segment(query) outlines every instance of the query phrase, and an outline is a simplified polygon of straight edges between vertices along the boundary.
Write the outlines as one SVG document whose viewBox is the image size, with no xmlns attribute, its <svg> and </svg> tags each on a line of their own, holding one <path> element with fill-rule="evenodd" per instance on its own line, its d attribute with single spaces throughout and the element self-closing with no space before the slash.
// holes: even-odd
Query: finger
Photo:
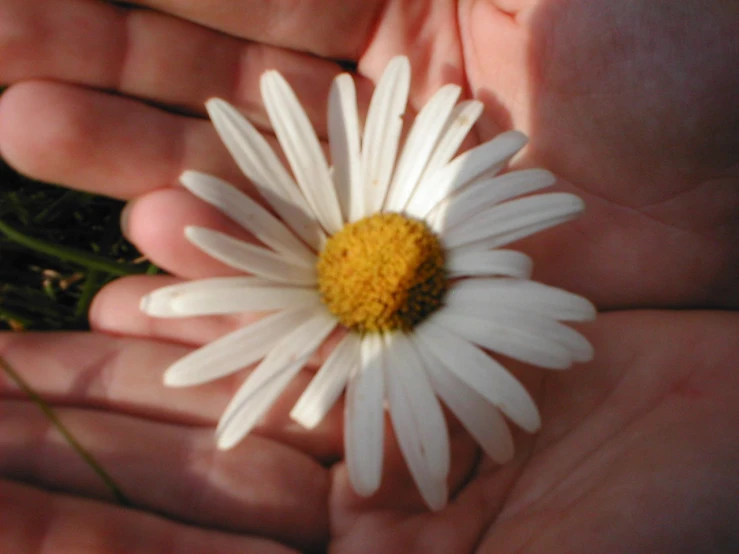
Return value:
<svg viewBox="0 0 739 554">
<path fill-rule="evenodd" d="M 122 226 L 124 234 L 139 250 L 145 256 L 161 268 L 169 272 L 185 278 L 204 278 L 217 276 L 244 275 L 243 271 L 235 269 L 219 261 L 205 253 L 186 238 L 186 230 L 188 226 L 202 227 L 220 232 L 243 241 L 256 244 L 262 247 L 269 248 L 241 226 L 226 216 L 218 209 L 200 200 L 183 188 L 172 188 L 155 191 L 129 203 L 122 215 Z"/>
<path fill-rule="evenodd" d="M 116 280 L 104 287 L 95 297 L 89 312 L 90 326 L 97 331 L 122 336 L 130 336 L 168 341 L 191 346 L 198 346 L 212 341 L 242 326 L 253 322 L 259 319 L 253 314 L 218 315 L 182 318 L 157 318 L 146 315 L 139 307 L 142 298 L 156 289 L 181 282 L 178 278 L 166 276 L 133 276 Z"/>
<path fill-rule="evenodd" d="M 102 406 L 125 415 L 149 417 L 182 425 L 206 426 L 210 444 L 214 445 L 213 427 L 235 391 L 250 373 L 248 369 L 207 384 L 175 390 L 164 385 L 162 377 L 166 368 L 192 350 L 183 346 L 144 340 L 126 339 L 91 333 L 0 335 L 0 352 L 34 390 L 45 398 L 58 399 L 65 404 L 98 409 Z M 341 454 L 341 401 L 337 404 L 318 427 L 309 431 L 289 419 L 289 412 L 312 377 L 313 371 L 307 368 L 296 376 L 273 407 L 262 420 L 254 432 L 292 447 L 322 461 L 336 460 Z M 8 398 L 22 398 L 23 394 L 4 374 L 0 374 L 0 396 Z"/>
<path fill-rule="evenodd" d="M 227 33 L 264 43 L 313 53 L 323 57 L 356 60 L 372 36 L 378 20 L 382 15 L 386 2 L 379 0 L 364 1 L 326 0 L 294 2 L 283 0 L 268 2 L 257 0 L 244 1 L 236 0 L 187 0 L 143 0 L 136 3 L 178 16 Z"/>
<path fill-rule="evenodd" d="M 217 230 L 243 240 L 254 242 L 254 238 L 240 226 L 230 220 L 219 211 L 196 198 L 183 188 L 159 190 L 138 199 L 128 206 L 124 215 L 125 235 L 148 258 L 154 263 L 167 271 L 182 277 L 197 278 L 244 274 L 208 256 L 185 238 L 185 228 L 192 225 Z"/>
<path fill-rule="evenodd" d="M 300 504 L 297 498 L 305 489 L 295 485 L 294 480 L 316 482 L 314 467 L 319 467 L 298 450 L 276 444 L 276 440 L 291 439 L 285 432 L 279 439 L 268 439 L 252 434 L 231 452 L 215 453 L 210 428 L 174 425 L 170 414 L 154 413 L 146 405 L 133 410 L 134 415 L 101 412 L 101 398 L 94 402 L 87 396 L 84 403 L 73 394 L 62 396 L 65 404 L 73 403 L 84 408 L 57 408 L 58 415 L 73 434 L 107 470 L 134 504 L 189 521 L 221 526 L 239 532 L 253 532 L 240 524 L 229 511 L 249 516 L 248 507 L 226 502 L 215 493 L 208 494 L 207 500 L 221 507 L 214 510 L 206 503 L 192 505 L 190 489 L 206 489 L 203 480 L 212 479 L 240 502 L 246 501 L 264 516 L 258 506 L 263 494 L 279 488 L 274 494 L 290 505 Z M 79 494 L 98 497 L 106 495 L 105 487 L 56 433 L 50 430 L 47 417 L 29 402 L 4 400 L 5 416 L 0 424 L 2 459 L 0 474 L 46 485 L 52 485 Z M 425 510 L 387 423 L 387 450 L 383 489 L 370 500 L 359 499 L 345 482 L 342 502 L 357 508 L 404 505 L 421 511 Z M 451 421 L 453 467 L 449 486 L 455 491 L 466 479 L 477 457 L 477 447 L 456 421 Z M 158 397 L 160 405 L 169 403 L 162 389 L 119 359 L 113 363 L 125 366 L 126 375 L 107 377 L 120 395 L 128 379 L 140 391 L 154 390 L 152 398 Z M 50 367 L 54 374 L 39 387 L 45 396 L 59 397 L 65 381 L 80 383 L 79 375 L 66 375 L 57 367 Z M 289 393 L 273 411 L 263 427 L 275 428 L 277 420 L 284 420 L 296 396 Z M 90 349 L 84 339 L 69 345 L 72 353 Z M 319 428 L 309 434 L 303 433 L 302 441 L 315 440 L 325 433 Z M 145 360 L 145 352 L 130 352 L 132 359 Z M 57 348 L 57 358 L 70 359 L 64 348 Z M 207 511 L 214 520 L 197 519 L 197 513 Z M 232 485 L 231 479 L 237 479 L 248 495 Z M 186 404 L 202 406 L 206 399 L 202 397 Z M 156 420 L 142 419 L 142 408 Z M 30 358 L 28 367 L 45 367 Z M 144 392 L 135 401 L 146 402 L 149 395 Z M 42 463 L 29 464 L 29 459 L 43 457 Z M 162 467 L 168 468 L 165 482 L 161 482 Z M 290 514 L 281 509 L 283 521 L 289 521 Z M 312 489 L 305 494 L 315 495 L 321 492 Z M 271 470 L 275 472 L 277 482 L 272 482 Z M 264 530 L 265 524 L 260 520 L 257 527 Z M 282 490 L 283 483 L 293 496 Z M 177 492 L 170 491 L 169 487 L 179 487 Z M 118 398 L 115 403 L 122 404 L 126 401 Z M 36 371 L 27 377 L 33 380 Z M 252 478 L 261 485 L 250 482 Z"/>
<path fill-rule="evenodd" d="M 106 470 L 134 506 L 164 514 L 189 523 L 238 533 L 253 534 L 286 542 L 304 549 L 322 543 L 328 533 L 327 507 L 328 473 L 313 459 L 298 451 L 269 439 L 251 435 L 232 451 L 222 453 L 214 448 L 210 429 L 186 427 L 97 410 L 57 407 L 55 411 L 73 435 Z M 28 401 L 5 401 L 0 433 L 3 453 L 0 472 L 4 477 L 22 480 L 84 496 L 103 499 L 109 496 L 107 487 L 63 437 L 51 429 L 47 416 Z"/>
<path fill-rule="evenodd" d="M 257 313 L 242 313 L 230 315 L 206 316 L 182 318 L 157 318 L 146 315 L 139 307 L 142 297 L 161 287 L 183 282 L 179 279 L 167 276 L 131 276 L 114 281 L 102 289 L 96 296 L 90 311 L 89 318 L 92 328 L 98 331 L 116 335 L 158 339 L 193 346 L 202 346 L 236 329 L 261 319 L 262 315 Z M 307 367 L 311 370 L 321 365 L 329 355 L 340 336 L 334 332 L 310 359 Z"/>
<path fill-rule="evenodd" d="M 3 4 L 4 25 L 0 30 L 0 82 L 11 83 L 32 78 L 46 78 L 110 90 L 180 108 L 193 113 L 204 114 L 204 101 L 213 96 L 221 97 L 242 108 L 255 123 L 268 126 L 259 91 L 259 76 L 267 69 L 278 69 L 301 93 L 301 98 L 309 116 L 322 133 L 325 129 L 326 98 L 331 81 L 341 69 L 337 64 L 306 55 L 237 39 L 186 21 L 150 10 L 131 10 L 92 0 L 5 0 Z"/>
<path fill-rule="evenodd" d="M 251 185 L 238 168 L 221 141 L 210 121 L 176 114 L 125 97 L 48 81 L 28 81 L 10 87 L 0 98 L 0 155 L 19 171 L 37 179 L 120 198 L 131 198 L 176 182 L 185 169 L 200 171 L 218 176 L 243 189 L 251 190 Z M 264 136 L 279 157 L 282 153 L 274 136 Z"/>
<path fill-rule="evenodd" d="M 159 516 L 95 501 L 45 491 L 10 481 L 0 480 L 0 511 L 3 515 L 3 545 L 6 552 L 73 554 L 84 552 L 91 554 L 108 554 L 114 552 L 147 552 L 153 554 L 162 554 L 185 550 L 189 553 L 234 552 L 276 554 L 288 554 L 295 551 L 271 541 L 253 537 L 239 537 L 233 534 L 177 523 Z"/>
<path fill-rule="evenodd" d="M 464 46 L 466 75 L 471 94 L 485 104 L 485 113 L 476 126 L 481 140 L 488 140 L 504 130 L 515 128 L 531 134 L 528 116 L 529 103 L 520 101 L 531 87 L 529 43 L 531 39 L 524 27 L 517 22 L 519 15 L 513 16 L 495 1 L 461 3 L 459 13 L 459 24 L 461 29 L 465 29 L 460 38 Z M 504 0 L 504 3 L 522 2 L 527 0 Z"/>
<path fill-rule="evenodd" d="M 175 182 L 184 168 L 193 168 L 219 175 L 236 183 L 244 180 L 208 121 L 176 115 L 126 98 L 52 82 L 32 81 L 12 86 L 0 97 L 0 154 L 21 172 L 35 178 L 120 198 L 129 198 Z"/>
</svg>

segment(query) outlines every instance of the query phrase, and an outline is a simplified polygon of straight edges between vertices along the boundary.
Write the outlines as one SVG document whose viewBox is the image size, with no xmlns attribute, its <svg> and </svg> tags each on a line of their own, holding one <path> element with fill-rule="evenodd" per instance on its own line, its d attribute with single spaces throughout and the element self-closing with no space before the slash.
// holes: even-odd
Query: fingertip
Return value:
<svg viewBox="0 0 739 554">
<path fill-rule="evenodd" d="M 187 278 L 201 278 L 222 275 L 233 275 L 237 272 L 215 260 L 190 243 L 188 239 L 190 228 L 205 228 L 220 231 L 241 239 L 251 241 L 255 240 L 245 230 L 218 211 L 197 198 L 183 187 L 160 189 L 139 198 L 129 207 L 125 216 L 125 235 L 140 251 L 162 269 Z"/>
<path fill-rule="evenodd" d="M 248 322 L 249 317 L 236 315 L 232 316 L 207 316 L 191 318 L 166 318 L 152 317 L 143 312 L 140 307 L 143 299 L 154 290 L 181 282 L 177 277 L 161 275 L 153 276 L 139 275 L 120 278 L 103 287 L 95 297 L 88 312 L 90 325 L 93 330 L 110 334 L 151 338 L 190 345 L 199 345 L 215 339 Z"/>
<path fill-rule="evenodd" d="M 129 309 L 130 306 L 138 304 L 143 293 L 135 282 L 141 278 L 137 276 L 117 279 L 103 286 L 94 297 L 88 310 L 88 320 L 91 328 L 96 331 L 109 332 L 117 334 L 131 327 L 136 313 Z"/>
<path fill-rule="evenodd" d="M 48 93 L 54 89 L 54 85 L 46 82 L 29 80 L 11 86 L 0 96 L 0 153 L 7 163 L 23 174 L 42 180 L 51 180 L 48 169 L 50 165 L 56 165 L 64 160 L 58 158 L 58 153 L 73 147 L 75 113 L 69 110 L 58 110 L 53 96 Z"/>
</svg>

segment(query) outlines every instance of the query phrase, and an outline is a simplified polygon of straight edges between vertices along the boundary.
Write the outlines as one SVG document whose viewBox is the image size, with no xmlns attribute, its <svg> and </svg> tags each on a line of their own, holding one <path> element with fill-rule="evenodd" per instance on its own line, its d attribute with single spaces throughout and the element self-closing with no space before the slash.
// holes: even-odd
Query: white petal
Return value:
<svg viewBox="0 0 739 554">
<path fill-rule="evenodd" d="M 271 70 L 263 74 L 260 81 L 262 98 L 274 130 L 299 186 L 314 214 L 326 230 L 332 235 L 343 228 L 343 220 L 326 159 L 314 129 L 294 92 L 284 78 L 277 71 Z"/>
<path fill-rule="evenodd" d="M 487 455 L 497 463 L 503 464 L 511 460 L 514 454 L 514 443 L 509 427 L 497 408 L 477 392 L 444 367 L 442 363 L 418 342 L 417 347 L 423 359 L 426 369 L 430 376 L 433 387 L 442 400 L 472 436 L 480 445 Z"/>
<path fill-rule="evenodd" d="M 251 198 L 228 183 L 216 177 L 194 171 L 185 171 L 180 178 L 181 183 L 192 193 L 201 199 L 217 208 L 252 234 L 258 239 L 276 251 L 303 265 L 310 266 L 316 264 L 316 255 L 302 242 L 281 222 Z"/>
<path fill-rule="evenodd" d="M 447 305 L 456 305 L 462 309 L 475 310 L 474 306 L 485 308 L 507 307 L 521 311 L 537 313 L 560 321 L 586 321 L 594 319 L 596 315 L 596 309 L 587 299 L 564 290 L 533 281 L 498 278 L 499 279 L 469 279 L 457 282 L 448 292 L 445 299 Z"/>
<path fill-rule="evenodd" d="M 441 133 L 450 116 L 461 91 L 460 86 L 449 84 L 439 89 L 427 103 L 416 117 L 405 143 L 392 180 L 385 204 L 385 210 L 395 212 L 401 212 L 407 203 L 427 165 L 435 147 L 440 139 Z"/>
<path fill-rule="evenodd" d="M 526 145 L 527 137 L 518 131 L 508 131 L 487 142 L 469 150 L 458 156 L 443 168 L 425 178 L 419 183 L 406 208 L 406 213 L 423 220 L 437 204 L 452 193 L 482 175 L 491 175 L 500 170 L 514 154 Z"/>
<path fill-rule="evenodd" d="M 413 476 L 424 501 L 431 511 L 439 511 L 447 506 L 449 492 L 446 480 L 436 479 L 431 476 L 427 475 L 420 477 L 420 474 L 414 474 Z"/>
<path fill-rule="evenodd" d="M 416 335 L 423 345 L 427 349 L 449 370 L 501 410 L 514 422 L 528 432 L 534 432 L 539 429 L 541 422 L 538 410 L 528 391 L 501 365 L 468 341 L 435 324 L 431 318 L 416 328 Z"/>
<path fill-rule="evenodd" d="M 443 236 L 443 242 L 450 249 L 474 242 L 513 232 L 519 229 L 547 222 L 561 223 L 562 218 L 574 218 L 584 210 L 584 203 L 578 196 L 567 193 L 550 193 L 531 196 L 509 201 L 491 208 L 478 214 L 447 232 Z"/>
<path fill-rule="evenodd" d="M 568 350 L 571 359 L 575 362 L 583 362 L 590 361 L 593 357 L 593 347 L 585 337 L 575 330 L 557 321 L 546 315 L 524 311 L 509 306 L 499 305 L 493 306 L 478 302 L 470 302 L 468 297 L 462 301 L 453 297 L 446 302 L 445 309 L 446 314 L 469 316 L 494 322 L 498 325 L 519 330 L 545 340 L 555 342 Z"/>
<path fill-rule="evenodd" d="M 465 315 L 456 314 L 448 310 L 442 310 L 436 314 L 434 322 L 461 337 L 486 349 L 500 353 L 514 359 L 548 369 L 566 369 L 572 366 L 572 358 L 568 349 L 555 341 L 536 334 L 535 329 L 520 322 L 516 325 L 506 324 L 506 322 Z"/>
<path fill-rule="evenodd" d="M 179 295 L 172 300 L 172 311 L 179 316 L 195 316 L 225 314 L 240 312 L 254 312 L 306 307 L 317 304 L 319 298 L 318 291 L 312 288 L 260 286 L 235 289 L 214 289 L 207 291 L 200 291 Z"/>
<path fill-rule="evenodd" d="M 177 317 L 248 311 L 259 311 L 311 305 L 318 302 L 318 292 L 314 289 L 297 288 L 271 283 L 263 279 L 251 277 L 221 277 L 181 283 L 160 288 L 143 297 L 140 303 L 140 309 L 148 315 L 156 317 Z M 259 297 L 264 293 L 264 298 Z"/>
<path fill-rule="evenodd" d="M 381 353 L 383 346 L 381 337 L 376 334 L 369 334 L 362 338 L 360 350 L 360 364 L 357 370 L 350 378 L 345 401 L 344 433 L 345 457 L 350 481 L 355 491 L 362 496 L 370 496 L 379 488 L 381 478 L 384 444 L 384 397 L 385 393 Z"/>
<path fill-rule="evenodd" d="M 365 210 L 362 217 L 379 211 L 383 205 L 394 167 L 410 85 L 410 66 L 407 58 L 398 55 L 389 62 L 373 94 L 368 111 L 362 142 L 362 164 L 365 177 L 364 183 L 365 197 Z"/>
<path fill-rule="evenodd" d="M 551 337 L 555 338 L 569 350 L 574 362 L 587 362 L 592 360 L 594 356 L 594 349 L 592 345 L 585 336 L 571 328 L 558 322 L 553 322 L 557 327 L 552 327 Z"/>
<path fill-rule="evenodd" d="M 484 106 L 479 100 L 467 100 L 459 103 L 453 111 L 444 129 L 442 136 L 429 161 L 423 175 L 424 179 L 445 166 L 454 156 L 471 129 L 482 114 Z"/>
<path fill-rule="evenodd" d="M 328 110 L 328 132 L 331 157 L 334 170 L 333 175 L 337 196 L 345 221 L 355 221 L 363 216 L 364 210 L 363 174 L 361 161 L 360 140 L 360 126 L 358 116 L 355 83 L 349 74 L 341 74 L 334 79 L 329 95 Z"/>
<path fill-rule="evenodd" d="M 442 410 L 420 358 L 409 338 L 402 333 L 394 333 L 385 337 L 386 345 L 385 353 L 386 357 L 385 374 L 390 414 L 401 449 L 413 475 L 420 464 L 423 468 L 422 474 L 428 474 L 436 480 L 445 481 L 450 469 L 450 451 L 448 431 Z"/>
<path fill-rule="evenodd" d="M 445 266 L 451 278 L 466 276 L 504 276 L 527 279 L 531 276 L 533 265 L 531 258 L 523 253 L 511 250 L 472 251 L 464 252 L 451 250 L 446 253 Z"/>
<path fill-rule="evenodd" d="M 222 415 L 216 431 L 219 449 L 227 449 L 232 447 L 247 435 L 274 403 L 282 392 L 336 325 L 336 319 L 324 309 L 314 310 L 310 319 L 285 336 L 270 352 L 248 377 L 234 396 Z"/>
<path fill-rule="evenodd" d="M 299 285 L 314 285 L 316 281 L 315 269 L 296 264 L 280 255 L 261 247 L 250 244 L 220 232 L 200 227 L 188 226 L 185 230 L 185 235 L 188 240 L 207 254 L 233 268 L 275 281 Z"/>
<path fill-rule="evenodd" d="M 440 510 L 446 505 L 448 492 L 446 482 L 449 466 L 449 455 L 448 433 L 438 401 L 418 360 L 414 359 L 412 365 L 389 367 L 402 361 L 389 356 L 385 369 L 388 405 L 391 419 L 400 450 L 423 499 L 432 510 Z M 419 394 L 414 389 L 413 383 L 408 383 L 402 374 L 409 367 L 415 367 L 416 376 L 422 375 L 423 392 Z M 423 419 L 431 416 L 431 422 Z M 435 437 L 431 434 L 434 430 L 437 434 Z M 441 427 L 437 426 L 440 418 Z M 441 475 L 439 470 L 445 470 Z M 442 436 L 446 442 L 441 441 Z"/>
<path fill-rule="evenodd" d="M 273 368 L 273 373 L 268 381 L 262 384 L 258 391 L 248 398 L 243 398 L 238 408 L 234 408 L 228 419 L 221 418 L 217 432 L 217 447 L 221 450 L 226 450 L 234 447 L 257 425 L 259 421 L 270 409 L 291 381 L 308 361 L 309 356 L 304 356 L 289 364 L 278 368 Z"/>
<path fill-rule="evenodd" d="M 255 362 L 264 357 L 273 347 L 280 340 L 296 326 L 305 322 L 311 312 L 306 310 L 289 310 L 270 315 L 250 325 L 238 329 L 208 344 L 180 359 L 169 367 L 164 374 L 164 383 L 168 386 L 178 387 L 195 385 L 211 381 L 230 374 Z"/>
<path fill-rule="evenodd" d="M 233 107 L 225 101 L 213 98 L 206 103 L 207 111 L 221 139 L 244 174 L 253 182 L 260 193 L 290 227 L 309 245 L 318 251 L 325 239 L 324 234 L 297 186 L 262 135 Z"/>
<path fill-rule="evenodd" d="M 491 237 L 468 243 L 454 249 L 461 252 L 476 251 L 483 250 L 505 246 L 523 238 L 533 235 L 543 230 L 551 228 L 571 220 L 578 215 L 566 214 L 560 217 L 555 217 L 536 223 L 519 227 L 510 232 L 498 234 Z"/>
<path fill-rule="evenodd" d="M 354 333 L 348 333 L 333 350 L 298 400 L 290 413 L 290 417 L 304 427 L 310 429 L 318 425 L 333 406 L 344 388 L 350 375 L 359 364 L 359 337 Z"/>
<path fill-rule="evenodd" d="M 184 282 L 159 288 L 144 296 L 140 300 L 139 309 L 151 317 L 180 317 L 172 308 L 172 301 L 179 296 L 191 293 L 211 290 L 217 288 L 228 290 L 236 290 L 243 287 L 270 285 L 270 281 L 254 277 L 218 277 Z"/>
<path fill-rule="evenodd" d="M 514 197 L 529 193 L 553 185 L 557 178 L 548 171 L 541 169 L 527 169 L 518 171 L 513 171 L 491 179 L 482 179 L 474 182 L 456 194 L 442 201 L 433 211 L 429 218 L 434 222 L 432 228 L 438 232 L 448 230 L 499 203 Z"/>
</svg>

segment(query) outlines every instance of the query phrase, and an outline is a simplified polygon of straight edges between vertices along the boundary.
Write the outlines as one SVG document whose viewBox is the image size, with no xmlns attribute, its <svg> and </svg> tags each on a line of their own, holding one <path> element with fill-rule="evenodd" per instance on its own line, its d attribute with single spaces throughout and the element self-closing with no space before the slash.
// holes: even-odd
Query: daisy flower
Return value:
<svg viewBox="0 0 739 554">
<path fill-rule="evenodd" d="M 593 319 L 594 305 L 580 296 L 529 280 L 533 262 L 524 254 L 499 247 L 579 215 L 584 203 L 571 193 L 550 193 L 521 196 L 551 185 L 556 179 L 543 169 L 518 170 L 495 176 L 525 143 L 527 137 L 513 130 L 454 157 L 483 108 L 477 100 L 458 102 L 461 87 L 450 84 L 439 89 L 418 114 L 404 141 L 401 136 L 410 83 L 410 64 L 404 56 L 391 59 L 374 92 L 363 129 L 359 121 L 354 82 L 348 74 L 337 76 L 330 91 L 328 115 L 330 166 L 311 123 L 292 89 L 277 71 L 267 71 L 261 78 L 261 92 L 271 123 L 290 168 L 286 170 L 261 133 L 224 100 L 210 99 L 206 108 L 223 142 L 270 209 L 218 178 L 189 170 L 180 179 L 186 188 L 242 226 L 262 244 L 246 242 L 207 228 L 186 227 L 186 239 L 209 255 L 247 275 L 182 283 L 158 289 L 142 299 L 141 309 L 152 317 L 181 317 L 242 312 L 264 312 L 264 317 L 187 355 L 168 368 L 163 379 L 169 386 L 191 386 L 220 378 L 257 363 L 227 407 L 216 429 L 218 448 L 230 449 L 252 430 L 315 351 L 337 327 L 346 330 L 291 411 L 291 417 L 306 428 L 315 428 L 346 389 L 344 408 L 345 459 L 351 484 L 359 495 L 370 496 L 380 487 L 382 470 L 386 409 L 401 451 L 425 503 L 433 510 L 446 505 L 451 452 L 442 401 L 493 460 L 503 464 L 513 456 L 513 440 L 505 418 L 531 433 L 540 427 L 540 415 L 530 394 L 488 351 L 544 368 L 564 369 L 593 356 L 587 339 L 561 322 Z"/>
</svg>

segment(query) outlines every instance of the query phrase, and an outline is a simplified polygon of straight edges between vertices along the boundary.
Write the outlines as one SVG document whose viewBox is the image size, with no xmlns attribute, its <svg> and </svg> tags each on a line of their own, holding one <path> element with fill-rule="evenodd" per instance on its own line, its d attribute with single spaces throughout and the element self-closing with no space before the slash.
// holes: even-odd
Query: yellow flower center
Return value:
<svg viewBox="0 0 739 554">
<path fill-rule="evenodd" d="M 447 287 L 443 251 L 437 238 L 425 223 L 396 213 L 385 213 L 371 216 L 347 225 L 327 241 L 317 263 L 318 285 L 322 300 L 343 325 L 358 332 L 409 330 L 427 317 L 439 307 Z"/>
</svg>

